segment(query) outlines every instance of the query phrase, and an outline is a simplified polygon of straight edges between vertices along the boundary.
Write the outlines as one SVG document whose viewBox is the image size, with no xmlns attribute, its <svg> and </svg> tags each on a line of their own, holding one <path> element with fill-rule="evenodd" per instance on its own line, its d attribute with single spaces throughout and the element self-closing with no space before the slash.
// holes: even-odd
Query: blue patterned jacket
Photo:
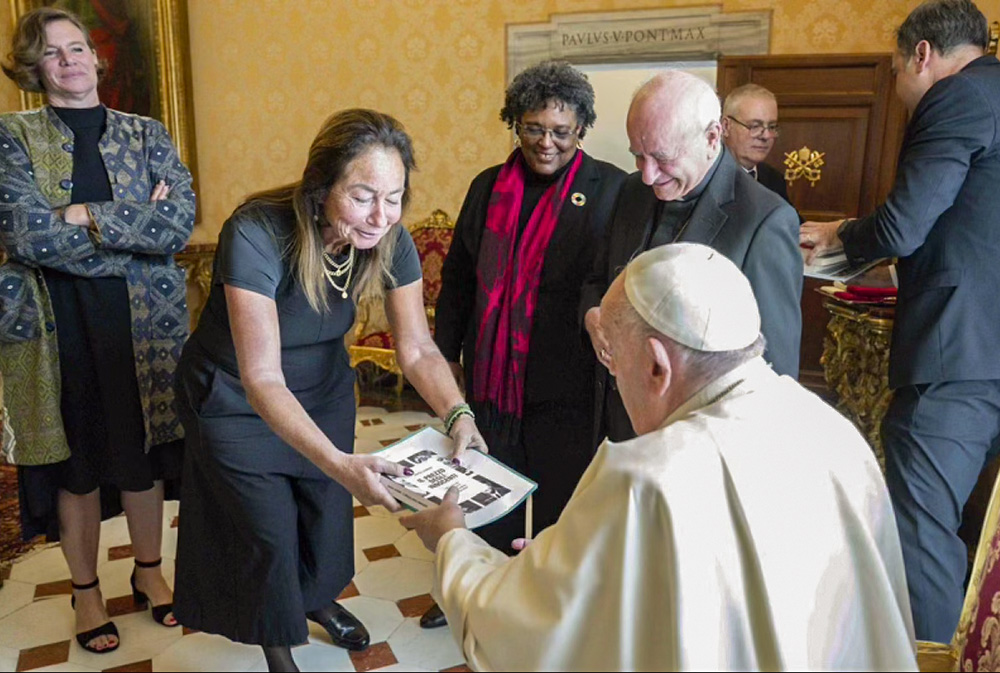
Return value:
<svg viewBox="0 0 1000 673">
<path fill-rule="evenodd" d="M 100 141 L 100 151 L 112 189 L 113 201 L 87 204 L 97 230 L 65 223 L 56 212 L 70 203 L 74 135 L 49 106 L 37 110 L 0 115 L 0 370 L 5 381 L 7 406 L 17 428 L 18 441 L 9 461 L 21 465 L 52 464 L 70 456 L 60 415 L 59 364 L 56 339 L 58 331 L 41 268 L 49 268 L 84 277 L 124 277 L 130 302 L 132 342 L 146 434 L 146 448 L 184 436 L 174 409 L 173 375 L 188 328 L 185 276 L 171 256 L 185 246 L 194 225 L 195 205 L 191 174 L 183 164 L 164 126 L 156 120 L 107 109 L 107 128 Z M 172 186 L 167 199 L 151 203 L 148 198 L 159 179 Z"/>
</svg>

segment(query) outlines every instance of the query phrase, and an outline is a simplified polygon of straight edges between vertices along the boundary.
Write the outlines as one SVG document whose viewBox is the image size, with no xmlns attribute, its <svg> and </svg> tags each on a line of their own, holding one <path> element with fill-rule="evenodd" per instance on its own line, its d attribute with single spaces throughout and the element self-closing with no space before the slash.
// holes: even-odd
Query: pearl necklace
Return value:
<svg viewBox="0 0 1000 673">
<path fill-rule="evenodd" d="M 348 295 L 348 290 L 351 280 L 355 258 L 355 249 L 351 245 L 347 261 L 341 263 L 337 263 L 330 254 L 324 251 L 323 254 L 324 263 L 323 271 L 326 278 L 333 288 L 341 293 L 342 299 L 347 299 Z M 338 285 L 335 279 L 339 278 L 345 275 L 347 276 L 343 286 Z"/>
</svg>

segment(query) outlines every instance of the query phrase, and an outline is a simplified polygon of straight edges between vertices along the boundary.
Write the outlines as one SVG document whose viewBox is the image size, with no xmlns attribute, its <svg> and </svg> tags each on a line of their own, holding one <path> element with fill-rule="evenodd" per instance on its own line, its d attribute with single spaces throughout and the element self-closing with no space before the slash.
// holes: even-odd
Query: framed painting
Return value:
<svg viewBox="0 0 1000 673">
<path fill-rule="evenodd" d="M 170 133 L 182 159 L 195 177 L 195 190 L 197 194 L 197 172 L 189 52 L 187 0 L 9 0 L 14 21 L 27 11 L 42 6 L 54 6 L 74 12 L 88 27 L 100 58 L 106 61 L 107 69 L 99 85 L 100 102 L 111 108 L 152 117 L 161 121 Z M 38 108 L 45 103 L 42 95 L 21 91 L 22 109 Z"/>
</svg>

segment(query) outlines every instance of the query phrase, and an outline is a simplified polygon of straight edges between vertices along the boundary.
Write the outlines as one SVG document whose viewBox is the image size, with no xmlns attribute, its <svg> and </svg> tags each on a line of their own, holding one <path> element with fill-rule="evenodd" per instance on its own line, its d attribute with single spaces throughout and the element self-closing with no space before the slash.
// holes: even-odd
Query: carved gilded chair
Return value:
<svg viewBox="0 0 1000 673">
<path fill-rule="evenodd" d="M 1000 671 L 1000 562 L 1000 477 L 994 482 L 975 555 L 973 566 L 958 626 L 951 642 L 947 644 L 924 641 L 918 641 L 918 666 L 921 671 Z"/>
<path fill-rule="evenodd" d="M 419 255 L 423 276 L 423 301 L 432 335 L 434 328 L 434 310 L 442 283 L 441 272 L 444 260 L 450 247 L 455 224 L 443 210 L 435 210 L 429 217 L 408 227 Z M 351 366 L 355 367 L 362 362 L 372 362 L 381 369 L 397 374 L 396 393 L 400 395 L 403 385 L 403 375 L 396 359 L 395 346 L 392 336 L 387 327 L 372 319 L 381 312 L 371 305 L 363 305 L 359 307 L 354 344 L 349 347 Z"/>
</svg>

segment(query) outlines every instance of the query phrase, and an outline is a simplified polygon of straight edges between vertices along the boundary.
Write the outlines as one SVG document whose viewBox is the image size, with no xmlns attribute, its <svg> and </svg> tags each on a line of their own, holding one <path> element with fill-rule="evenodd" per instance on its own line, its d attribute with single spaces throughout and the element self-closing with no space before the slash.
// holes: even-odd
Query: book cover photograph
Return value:
<svg viewBox="0 0 1000 673">
<path fill-rule="evenodd" d="M 536 483 L 485 454 L 475 450 L 468 450 L 462 455 L 460 466 L 451 462 L 453 444 L 451 439 L 434 428 L 427 427 L 377 453 L 381 457 L 411 469 L 414 474 L 406 477 L 383 476 L 383 482 L 392 495 L 404 506 L 417 511 L 440 503 L 449 489 L 454 486 L 459 489 L 459 507 L 464 511 L 467 528 L 474 529 L 503 517 L 523 502 L 537 487 Z"/>
</svg>

